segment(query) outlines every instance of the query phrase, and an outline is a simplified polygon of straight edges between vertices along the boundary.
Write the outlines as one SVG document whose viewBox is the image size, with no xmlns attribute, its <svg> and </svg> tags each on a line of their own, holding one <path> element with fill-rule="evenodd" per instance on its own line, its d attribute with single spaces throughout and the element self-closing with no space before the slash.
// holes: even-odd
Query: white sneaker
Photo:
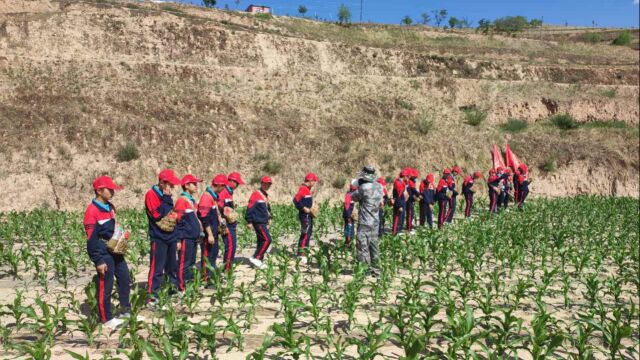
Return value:
<svg viewBox="0 0 640 360">
<path fill-rule="evenodd" d="M 261 260 L 251 257 L 249 260 L 252 265 L 257 268 L 262 268 L 263 266 L 263 264 Z"/>
<path fill-rule="evenodd" d="M 300 264 L 305 265 L 308 263 L 307 257 L 305 256 L 300 256 Z"/>
<path fill-rule="evenodd" d="M 131 315 L 129 312 L 121 314 L 118 318 L 121 319 L 128 319 L 132 316 Z M 144 321 L 147 319 L 143 316 L 138 314 L 136 317 L 137 321 Z"/>
<path fill-rule="evenodd" d="M 123 325 L 125 321 L 121 319 L 116 318 L 112 318 L 112 319 L 102 324 L 106 327 L 112 330 L 115 330 L 119 328 Z"/>
</svg>

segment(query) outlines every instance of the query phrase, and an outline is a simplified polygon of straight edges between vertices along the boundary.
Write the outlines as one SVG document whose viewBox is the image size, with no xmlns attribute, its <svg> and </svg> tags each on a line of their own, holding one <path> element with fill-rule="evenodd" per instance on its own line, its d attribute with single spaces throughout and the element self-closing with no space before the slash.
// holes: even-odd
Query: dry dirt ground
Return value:
<svg viewBox="0 0 640 360">
<path fill-rule="evenodd" d="M 461 165 L 465 172 L 489 169 L 489 145 L 508 143 L 532 170 L 534 195 L 561 196 L 581 193 L 638 196 L 639 53 L 632 48 L 577 42 L 559 37 L 542 40 L 478 34 L 472 31 L 450 32 L 431 28 L 372 25 L 339 26 L 304 19 L 281 17 L 264 19 L 245 14 L 183 5 L 120 1 L 0 0 L 0 186 L 7 195 L 0 198 L 0 211 L 38 208 L 81 209 L 90 193 L 90 181 L 98 174 L 107 173 L 126 186 L 119 200 L 123 207 L 141 207 L 142 197 L 159 170 L 169 166 L 180 173 L 193 172 L 207 180 L 217 173 L 238 170 L 254 181 L 266 172 L 274 175 L 273 200 L 287 203 L 304 173 L 312 169 L 324 179 L 318 198 L 338 199 L 346 182 L 364 163 L 372 163 L 388 177 L 409 164 L 425 172 L 439 172 L 444 166 Z M 549 116 L 567 113 L 582 124 L 598 124 L 564 132 L 548 124 Z M 467 125 L 463 108 L 477 107 L 488 115 L 479 126 Z M 115 155 L 130 142 L 140 151 L 137 160 L 118 162 Z M 500 127 L 511 119 L 525 120 L 529 128 L 515 134 Z M 554 163 L 555 171 L 543 171 L 545 163 Z M 250 191 L 239 192 L 240 201 L 244 203 Z"/>
</svg>

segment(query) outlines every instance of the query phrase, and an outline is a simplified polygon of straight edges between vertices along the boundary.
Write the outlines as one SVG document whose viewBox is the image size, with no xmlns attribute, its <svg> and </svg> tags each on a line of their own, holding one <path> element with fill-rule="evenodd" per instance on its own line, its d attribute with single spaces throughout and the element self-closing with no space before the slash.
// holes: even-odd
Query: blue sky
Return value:
<svg viewBox="0 0 640 360">
<path fill-rule="evenodd" d="M 416 21 L 424 11 L 429 13 L 434 9 L 447 9 L 449 14 L 461 18 L 466 17 L 476 25 L 478 20 L 484 18 L 492 19 L 510 15 L 522 15 L 528 18 L 543 18 L 545 23 L 591 26 L 594 20 L 599 27 L 638 27 L 640 21 L 638 0 L 477 0 L 398 0 L 394 1 L 378 0 L 363 0 L 363 21 L 390 23 L 399 23 L 401 18 L 408 14 Z M 307 16 L 317 16 L 323 19 L 335 20 L 338 7 L 343 3 L 351 9 L 354 21 L 358 21 L 360 16 L 360 0 L 240 0 L 240 4 L 236 6 L 236 0 L 218 0 L 217 7 L 224 7 L 226 3 L 231 9 L 244 8 L 250 4 L 271 6 L 277 15 L 297 15 L 298 5 L 305 5 L 308 9 Z M 177 0 L 199 4 L 202 0 Z"/>
</svg>

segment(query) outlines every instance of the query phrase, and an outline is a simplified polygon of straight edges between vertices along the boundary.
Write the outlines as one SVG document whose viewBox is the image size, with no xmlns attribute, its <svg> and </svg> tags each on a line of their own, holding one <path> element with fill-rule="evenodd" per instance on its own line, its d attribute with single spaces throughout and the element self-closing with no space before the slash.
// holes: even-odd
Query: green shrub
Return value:
<svg viewBox="0 0 640 360">
<path fill-rule="evenodd" d="M 622 46 L 626 46 L 630 45 L 631 41 L 631 35 L 629 30 L 625 30 L 621 32 L 620 32 L 617 37 L 613 40 L 612 44 L 615 45 Z"/>
<path fill-rule="evenodd" d="M 583 41 L 595 44 L 596 43 L 598 43 L 602 41 L 602 37 L 601 34 L 597 33 L 584 33 L 582 37 Z"/>
<path fill-rule="evenodd" d="M 587 128 L 607 128 L 624 129 L 629 127 L 628 124 L 623 121 L 615 120 L 596 120 L 598 121 L 593 121 L 583 124 L 582 127 Z"/>
<path fill-rule="evenodd" d="M 429 133 L 432 129 L 434 125 L 434 121 L 429 115 L 425 114 L 416 119 L 416 125 L 417 129 L 420 134 L 425 135 Z"/>
<path fill-rule="evenodd" d="M 258 13 L 254 16 L 258 19 L 261 20 L 268 20 L 272 19 L 272 15 L 269 13 Z"/>
<path fill-rule="evenodd" d="M 526 121 L 518 119 L 509 119 L 507 123 L 501 125 L 502 130 L 508 132 L 515 133 L 523 131 L 528 127 L 528 123 Z"/>
<path fill-rule="evenodd" d="M 561 115 L 556 115 L 554 116 L 550 119 L 551 123 L 557 127 L 558 128 L 564 130 L 570 130 L 575 129 L 579 127 L 579 125 L 570 115 L 566 114 L 559 114 Z"/>
<path fill-rule="evenodd" d="M 608 98 L 615 98 L 617 94 L 617 91 L 614 87 L 613 89 L 609 89 L 603 92 L 603 95 Z"/>
<path fill-rule="evenodd" d="M 129 143 L 124 146 L 120 148 L 116 155 L 116 160 L 120 162 L 127 162 L 139 158 L 140 156 L 139 152 L 135 144 L 131 143 Z"/>
<path fill-rule="evenodd" d="M 262 170 L 265 172 L 270 175 L 277 175 L 282 169 L 283 164 L 275 160 L 269 160 L 263 165 Z"/>
<path fill-rule="evenodd" d="M 415 105 L 411 102 L 403 99 L 398 99 L 397 101 L 396 99 L 396 104 L 403 108 L 403 109 L 411 111 L 415 109 Z"/>
<path fill-rule="evenodd" d="M 466 120 L 466 123 L 473 126 L 477 126 L 481 124 L 486 118 L 487 115 L 486 112 L 476 109 L 466 109 L 462 111 L 464 111 Z"/>
<path fill-rule="evenodd" d="M 543 171 L 550 172 L 554 172 L 557 168 L 557 158 L 555 154 L 551 154 L 549 155 L 548 155 L 541 167 Z"/>
<path fill-rule="evenodd" d="M 336 189 L 342 189 L 345 185 L 347 181 L 346 177 L 342 175 L 337 176 L 332 182 L 332 187 Z"/>
<path fill-rule="evenodd" d="M 253 174 L 249 180 L 249 184 L 254 185 L 260 184 L 262 176 L 259 174 Z"/>
</svg>

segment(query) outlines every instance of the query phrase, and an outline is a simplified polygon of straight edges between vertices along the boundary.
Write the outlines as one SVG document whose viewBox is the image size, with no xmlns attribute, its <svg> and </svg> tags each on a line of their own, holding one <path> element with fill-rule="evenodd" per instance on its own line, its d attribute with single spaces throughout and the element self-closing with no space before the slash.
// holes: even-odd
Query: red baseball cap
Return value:
<svg viewBox="0 0 640 360">
<path fill-rule="evenodd" d="M 385 182 L 384 178 L 380 177 L 377 180 L 377 181 L 380 185 L 385 186 L 387 185 L 386 180 Z"/>
<path fill-rule="evenodd" d="M 227 185 L 227 176 L 224 174 L 217 174 L 212 180 L 212 185 Z"/>
<path fill-rule="evenodd" d="M 105 188 L 116 191 L 116 190 L 120 190 L 124 187 L 121 187 L 114 183 L 114 182 L 111 177 L 107 176 L 102 176 L 98 177 L 94 180 L 92 185 L 94 190 L 97 190 Z"/>
<path fill-rule="evenodd" d="M 273 182 L 271 177 L 267 176 L 263 176 L 261 179 L 261 183 L 265 183 L 272 184 Z"/>
<path fill-rule="evenodd" d="M 307 173 L 304 179 L 304 181 L 315 181 L 319 182 L 320 180 L 318 176 L 314 173 L 312 172 L 308 172 L 310 173 Z"/>
<path fill-rule="evenodd" d="M 236 172 L 233 172 L 228 175 L 228 181 L 235 181 L 238 185 L 242 185 L 246 183 L 245 182 L 242 178 L 240 173 Z"/>
<path fill-rule="evenodd" d="M 409 168 L 406 168 L 402 169 L 400 173 L 400 177 L 409 176 L 411 176 L 411 170 Z"/>
<path fill-rule="evenodd" d="M 501 166 L 498 166 L 496 169 L 496 171 L 500 172 L 504 170 L 505 169 Z"/>
<path fill-rule="evenodd" d="M 451 170 L 449 168 L 445 168 L 443 171 L 443 174 L 451 174 Z"/>
<path fill-rule="evenodd" d="M 178 185 L 182 182 L 180 180 L 171 169 L 164 169 L 159 173 L 158 178 L 159 180 L 164 181 L 168 181 L 170 184 L 174 185 Z"/>
<path fill-rule="evenodd" d="M 411 175 L 409 176 L 413 177 L 417 177 L 415 178 L 419 177 L 419 171 L 417 169 L 412 168 L 410 169 L 411 171 Z"/>
<path fill-rule="evenodd" d="M 460 174 L 461 172 L 461 171 L 460 167 L 456 165 L 457 166 L 453 166 L 451 169 L 453 173 L 454 171 L 456 174 Z"/>
<path fill-rule="evenodd" d="M 491 174 L 489 175 L 496 174 L 496 169 L 492 168 L 489 170 L 489 174 Z"/>
<path fill-rule="evenodd" d="M 202 179 L 198 178 L 191 174 L 186 174 L 181 180 L 181 185 L 184 186 L 190 183 L 198 183 L 202 182 Z"/>
<path fill-rule="evenodd" d="M 528 170 L 527 166 L 524 164 L 520 164 L 519 169 L 524 172 L 527 172 Z"/>
<path fill-rule="evenodd" d="M 433 174 L 429 173 L 426 177 L 426 180 L 431 183 L 433 183 L 435 180 L 435 178 Z"/>
<path fill-rule="evenodd" d="M 483 176 L 481 172 L 480 171 L 476 171 L 473 175 L 474 178 L 482 178 Z"/>
</svg>

